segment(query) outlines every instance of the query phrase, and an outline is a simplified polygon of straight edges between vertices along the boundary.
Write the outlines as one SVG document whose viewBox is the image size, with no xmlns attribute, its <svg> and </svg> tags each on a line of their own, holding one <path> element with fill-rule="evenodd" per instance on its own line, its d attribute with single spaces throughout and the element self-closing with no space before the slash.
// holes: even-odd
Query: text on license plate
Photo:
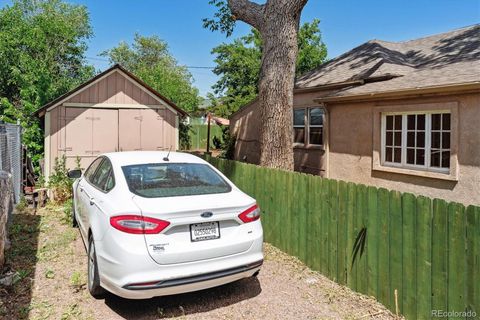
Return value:
<svg viewBox="0 0 480 320">
<path fill-rule="evenodd" d="M 215 222 L 207 222 L 203 223 L 193 224 L 190 225 L 191 241 L 196 242 L 194 241 L 198 241 L 214 239 L 220 238 L 220 233 L 219 222 L 217 221 Z"/>
</svg>

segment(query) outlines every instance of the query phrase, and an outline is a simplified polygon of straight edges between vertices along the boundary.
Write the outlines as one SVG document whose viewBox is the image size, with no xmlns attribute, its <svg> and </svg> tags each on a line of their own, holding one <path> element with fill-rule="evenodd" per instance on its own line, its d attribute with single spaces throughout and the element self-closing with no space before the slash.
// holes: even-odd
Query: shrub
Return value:
<svg viewBox="0 0 480 320">
<path fill-rule="evenodd" d="M 73 221 L 72 222 L 73 215 L 73 211 L 72 213 L 73 207 L 73 200 L 72 198 L 68 198 L 63 204 L 63 209 L 64 215 L 62 219 L 62 220 L 66 225 L 71 226 Z"/>
<path fill-rule="evenodd" d="M 222 141 L 216 136 L 214 136 L 212 140 L 213 145 L 215 149 L 221 149 L 222 147 Z"/>
<path fill-rule="evenodd" d="M 52 175 L 50 175 L 48 182 L 48 187 L 52 190 L 53 194 L 53 200 L 55 203 L 62 204 L 67 200 L 72 197 L 72 187 L 73 181 L 68 176 L 68 171 L 66 167 L 66 158 L 64 154 L 61 158 L 55 158 L 55 163 Z"/>
<path fill-rule="evenodd" d="M 183 121 L 182 120 L 179 124 L 179 140 L 180 150 L 190 150 L 191 148 L 191 138 L 189 134 L 189 132 L 191 129 L 191 125 L 188 124 Z"/>
<path fill-rule="evenodd" d="M 228 159 L 233 161 L 235 149 L 236 138 L 235 136 L 230 134 L 229 126 L 226 126 L 222 128 L 222 139 L 223 141 L 221 146 L 222 152 L 220 155 L 220 158 Z"/>
</svg>

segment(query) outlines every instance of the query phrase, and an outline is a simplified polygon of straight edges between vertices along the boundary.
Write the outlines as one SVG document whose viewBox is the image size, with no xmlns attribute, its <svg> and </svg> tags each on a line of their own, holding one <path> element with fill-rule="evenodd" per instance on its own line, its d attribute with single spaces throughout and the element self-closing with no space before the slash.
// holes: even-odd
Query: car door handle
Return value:
<svg viewBox="0 0 480 320">
<path fill-rule="evenodd" d="M 90 197 L 89 202 L 91 206 L 95 205 L 95 199 L 93 198 L 91 198 Z"/>
</svg>

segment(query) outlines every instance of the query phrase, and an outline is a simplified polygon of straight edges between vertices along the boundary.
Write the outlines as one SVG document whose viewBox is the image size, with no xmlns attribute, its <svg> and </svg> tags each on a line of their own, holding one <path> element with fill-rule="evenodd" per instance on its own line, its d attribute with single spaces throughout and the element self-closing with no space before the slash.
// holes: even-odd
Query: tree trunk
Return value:
<svg viewBox="0 0 480 320">
<path fill-rule="evenodd" d="M 262 124 L 260 130 L 260 164 L 264 166 L 289 170 L 293 170 L 294 163 L 293 158 L 293 94 L 296 59 L 298 50 L 297 37 L 299 26 L 300 14 L 307 0 L 268 0 L 266 4 L 259 5 L 246 0 L 229 0 L 230 9 L 237 19 L 244 21 L 259 30 L 263 41 L 263 50 L 259 86 L 259 102 Z"/>
</svg>

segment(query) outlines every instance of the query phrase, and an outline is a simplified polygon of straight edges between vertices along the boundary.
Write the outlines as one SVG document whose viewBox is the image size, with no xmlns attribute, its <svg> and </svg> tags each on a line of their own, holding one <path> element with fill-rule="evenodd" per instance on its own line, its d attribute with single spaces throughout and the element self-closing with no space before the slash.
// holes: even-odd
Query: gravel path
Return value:
<svg viewBox="0 0 480 320">
<path fill-rule="evenodd" d="M 258 277 L 245 279 L 216 288 L 191 293 L 145 300 L 126 300 L 110 295 L 101 300 L 96 300 L 91 297 L 85 287 L 86 275 L 86 256 L 84 247 L 77 230 L 67 226 L 61 209 L 53 207 L 41 210 L 35 215 L 29 212 L 20 213 L 15 215 L 12 234 L 12 248 L 9 254 L 8 268 L 24 275 L 12 288 L 3 289 L 0 296 L 3 302 L 0 308 L 0 313 L 7 319 L 25 318 L 36 319 L 157 319 L 178 317 L 184 319 L 396 319 L 387 309 L 372 299 L 356 293 L 331 281 L 308 268 L 296 259 L 283 253 L 271 245 L 265 244 L 265 262 Z M 27 262 L 26 255 L 34 254 L 31 263 Z M 32 246 L 30 251 L 24 249 L 28 245 Z M 30 239 L 24 234 L 31 234 Z"/>
</svg>

